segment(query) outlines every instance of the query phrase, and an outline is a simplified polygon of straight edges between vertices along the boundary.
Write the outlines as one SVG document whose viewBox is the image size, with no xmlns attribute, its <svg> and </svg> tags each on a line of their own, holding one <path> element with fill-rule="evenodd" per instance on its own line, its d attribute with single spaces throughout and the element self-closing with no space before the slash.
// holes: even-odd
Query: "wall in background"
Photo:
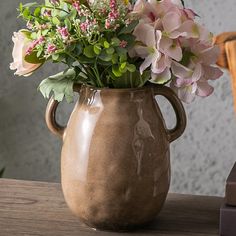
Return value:
<svg viewBox="0 0 236 236">
<path fill-rule="evenodd" d="M 61 69 L 54 65 L 43 68 L 30 78 L 22 78 L 14 77 L 12 72 L 8 69 L 11 58 L 12 43 L 11 38 L 12 32 L 21 28 L 23 24 L 16 17 L 16 9 L 20 0 L 0 0 L 0 7 L 0 53 L 1 57 L 0 64 L 0 164 L 7 167 L 4 177 L 48 181 L 60 181 L 60 153 L 61 141 L 49 133 L 44 122 L 44 114 L 46 102 L 36 90 L 41 79 Z M 225 74 L 219 81 L 214 82 L 215 94 L 206 99 L 197 99 L 193 104 L 185 106 L 188 117 L 188 125 L 184 135 L 171 145 L 172 173 L 172 180 L 171 191 L 187 193 L 223 195 L 225 179 L 236 159 L 235 155 L 236 147 L 236 121 L 233 106 L 229 74 Z M 232 0 L 221 1 L 217 0 L 186 0 L 187 5 L 195 9 L 201 17 L 201 21 L 216 34 L 224 31 L 236 30 L 235 14 L 236 10 L 236 2 Z M 163 99 L 159 99 L 168 124 L 174 123 L 172 110 Z M 63 104 L 60 109 L 58 119 L 65 122 L 71 111 L 72 105 Z"/>
</svg>

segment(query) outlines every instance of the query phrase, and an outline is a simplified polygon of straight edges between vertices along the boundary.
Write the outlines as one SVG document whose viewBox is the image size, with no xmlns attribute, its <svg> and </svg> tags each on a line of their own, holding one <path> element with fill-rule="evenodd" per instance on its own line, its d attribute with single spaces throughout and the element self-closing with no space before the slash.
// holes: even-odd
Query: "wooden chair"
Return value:
<svg viewBox="0 0 236 236">
<path fill-rule="evenodd" d="M 232 78 L 232 87 L 234 99 L 234 104 L 235 110 L 236 112 L 236 32 L 224 32 L 226 33 L 219 34 L 219 35 L 215 37 L 215 44 L 219 46 L 221 52 L 219 57 L 217 63 L 220 67 L 225 68 L 229 70 Z"/>
</svg>

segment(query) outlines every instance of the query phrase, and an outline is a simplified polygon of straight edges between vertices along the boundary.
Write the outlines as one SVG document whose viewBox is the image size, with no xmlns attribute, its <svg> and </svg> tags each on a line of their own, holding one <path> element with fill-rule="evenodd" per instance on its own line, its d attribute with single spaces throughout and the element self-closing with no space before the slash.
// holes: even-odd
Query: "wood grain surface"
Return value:
<svg viewBox="0 0 236 236">
<path fill-rule="evenodd" d="M 60 184 L 54 183 L 35 182 L 16 180 L 0 179 L 0 236 L 91 236 L 110 236 L 127 235 L 142 236 L 146 235 L 169 236 L 214 236 L 218 235 L 219 217 L 219 209 L 223 199 L 218 197 L 196 196 L 176 194 L 169 194 L 165 206 L 161 213 L 152 224 L 141 230 L 130 233 L 119 233 L 96 231 L 80 223 L 78 219 L 71 214 L 65 203 L 61 190 Z"/>
</svg>

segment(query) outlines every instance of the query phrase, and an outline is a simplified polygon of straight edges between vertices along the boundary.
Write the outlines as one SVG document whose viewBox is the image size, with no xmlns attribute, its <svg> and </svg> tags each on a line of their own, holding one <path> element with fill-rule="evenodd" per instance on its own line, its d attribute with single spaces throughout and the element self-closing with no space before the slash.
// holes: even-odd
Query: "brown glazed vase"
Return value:
<svg viewBox="0 0 236 236">
<path fill-rule="evenodd" d="M 152 221 L 160 211 L 165 201 L 168 192 L 170 181 L 170 157 L 169 144 L 182 134 L 186 125 L 186 116 L 182 104 L 173 91 L 167 87 L 159 86 L 146 86 L 141 88 L 127 89 L 104 89 L 82 86 L 78 91 L 80 95 L 66 127 L 62 127 L 55 121 L 55 114 L 58 104 L 55 100 L 51 99 L 48 105 L 46 115 L 47 125 L 52 132 L 60 136 L 63 140 L 61 167 L 61 177 L 62 187 L 65 199 L 70 209 L 83 222 L 94 228 L 117 231 L 132 229 Z M 171 130 L 167 129 L 160 110 L 155 99 L 155 95 L 162 95 L 167 98 L 175 110 L 177 121 L 176 127 Z"/>
</svg>

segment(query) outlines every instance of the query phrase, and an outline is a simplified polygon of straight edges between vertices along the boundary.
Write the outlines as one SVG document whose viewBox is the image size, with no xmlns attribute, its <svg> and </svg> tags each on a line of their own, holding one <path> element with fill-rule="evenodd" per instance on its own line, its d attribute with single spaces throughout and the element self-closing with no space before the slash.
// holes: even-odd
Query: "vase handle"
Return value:
<svg viewBox="0 0 236 236">
<path fill-rule="evenodd" d="M 185 111 L 182 103 L 175 93 L 172 89 L 164 86 L 155 86 L 154 89 L 154 94 L 157 95 L 161 95 L 165 97 L 171 104 L 172 105 L 176 115 L 176 119 L 177 121 L 176 125 L 173 129 L 167 130 L 168 137 L 170 142 L 172 142 L 178 138 L 182 135 L 186 127 L 187 120 Z"/>
<path fill-rule="evenodd" d="M 49 101 L 46 109 L 45 118 L 48 129 L 54 134 L 62 138 L 63 138 L 64 133 L 66 128 L 66 126 L 64 127 L 57 123 L 56 118 L 56 114 L 57 108 L 59 104 L 59 102 L 55 100 L 53 96 L 52 96 Z M 74 85 L 73 89 L 77 92 L 79 91 L 81 86 L 79 85 Z"/>
</svg>

